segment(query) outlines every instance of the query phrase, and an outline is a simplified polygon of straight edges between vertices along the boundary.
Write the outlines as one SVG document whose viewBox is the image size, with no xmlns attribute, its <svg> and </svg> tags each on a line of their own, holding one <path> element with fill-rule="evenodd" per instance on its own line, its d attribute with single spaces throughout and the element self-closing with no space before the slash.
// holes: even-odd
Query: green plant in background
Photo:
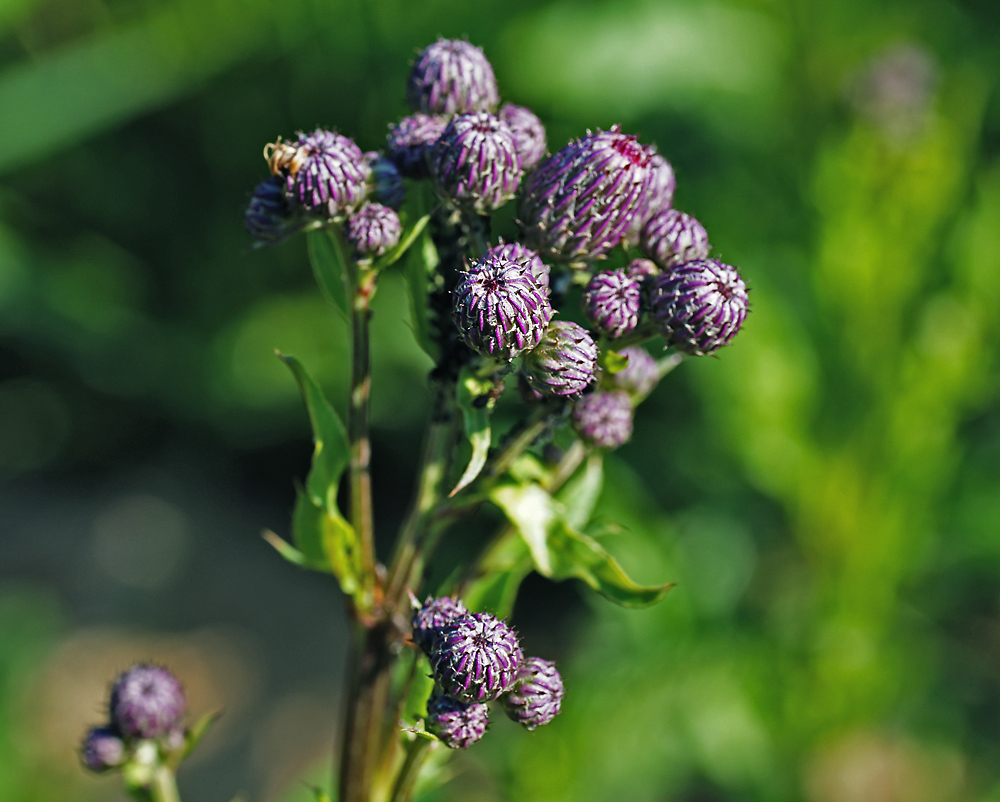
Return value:
<svg viewBox="0 0 1000 802">
<path fill-rule="evenodd" d="M 312 424 L 315 446 L 310 473 L 297 494 L 290 542 L 268 532 L 268 540 L 289 563 L 334 576 L 347 599 L 354 630 L 337 780 L 341 802 L 404 802 L 412 797 L 426 762 L 440 746 L 464 750 L 485 735 L 491 700 L 530 732 L 559 714 L 565 688 L 553 662 L 524 654 L 516 634 L 502 619 L 511 612 L 521 581 L 532 569 L 553 580 L 577 578 L 622 607 L 646 607 L 662 599 L 671 585 L 639 586 L 587 529 L 603 483 L 603 455 L 631 439 L 633 410 L 684 357 L 713 354 L 737 334 L 749 309 L 745 285 L 735 268 L 710 258 L 707 233 L 697 220 L 672 208 L 675 182 L 672 166 L 651 147 L 615 127 L 584 136 L 547 157 L 545 128 L 529 109 L 500 102 L 493 70 L 480 49 L 462 40 L 441 40 L 425 49 L 413 65 L 406 93 L 414 114 L 391 126 L 386 154 L 365 153 L 347 136 L 321 129 L 266 146 L 271 176 L 258 186 L 246 210 L 246 226 L 259 245 L 273 245 L 304 231 L 318 286 L 350 325 L 349 408 L 346 427 L 302 362 L 279 353 L 297 381 Z M 412 505 L 385 566 L 376 555 L 370 468 L 370 320 L 380 275 L 404 259 L 415 338 L 436 363 L 430 377 L 434 401 Z M 122 674 L 111 689 L 109 723 L 90 729 L 82 748 L 85 764 L 97 771 L 123 770 L 130 791 L 153 802 L 177 802 L 174 773 L 212 718 L 184 730 L 184 695 L 176 678 L 163 668 L 137 664 Z M 477 557 L 451 566 L 451 576 L 422 603 L 429 566 L 442 534 L 488 503 L 507 519 Z M 494 438 L 493 411 L 513 383 L 523 396 L 513 427 Z M 515 238 L 494 237 L 494 213 L 517 196 L 519 209 Z M 660 336 L 670 351 L 658 360 L 639 345 Z M 348 514 L 341 513 L 339 490 L 346 474 Z M 580 307 L 585 326 L 554 315 L 570 316 Z M 428 178 L 436 195 L 423 191 Z"/>
</svg>

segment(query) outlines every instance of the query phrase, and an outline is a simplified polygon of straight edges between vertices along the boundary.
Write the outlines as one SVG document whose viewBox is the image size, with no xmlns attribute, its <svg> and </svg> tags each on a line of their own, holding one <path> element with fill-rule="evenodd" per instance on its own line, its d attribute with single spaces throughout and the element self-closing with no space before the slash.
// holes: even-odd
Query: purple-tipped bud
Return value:
<svg viewBox="0 0 1000 802">
<path fill-rule="evenodd" d="M 390 126 L 386 147 L 387 155 L 397 167 L 403 176 L 416 179 L 425 178 L 430 175 L 429 159 L 436 143 L 448 124 L 448 118 L 443 116 L 431 116 L 417 113 L 403 118 L 397 123 Z"/>
<path fill-rule="evenodd" d="M 674 172 L 671 166 L 661 154 L 655 152 L 655 148 L 650 147 L 650 178 L 649 187 L 643 204 L 633 220 L 626 238 L 630 246 L 636 246 L 639 242 L 642 228 L 652 215 L 661 210 L 669 209 L 672 205 L 676 184 Z"/>
<path fill-rule="evenodd" d="M 111 723 L 125 738 L 162 738 L 181 726 L 186 706 L 185 694 L 178 679 L 165 668 L 147 664 L 137 664 L 124 671 L 115 681 L 112 687 L 110 702 Z"/>
<path fill-rule="evenodd" d="M 513 686 L 523 655 L 516 635 L 504 622 L 486 612 L 462 617 L 441 629 L 430 658 L 433 675 L 447 695 L 465 703 L 489 701 L 508 691 Z"/>
<path fill-rule="evenodd" d="M 523 169 L 527 171 L 535 167 L 545 157 L 547 149 L 546 134 L 544 126 L 540 120 L 530 109 L 509 103 L 505 103 L 499 110 L 498 117 L 509 126 L 513 133 Z"/>
<path fill-rule="evenodd" d="M 402 175 L 393 161 L 377 152 L 370 152 L 365 154 L 371 169 L 371 190 L 375 200 L 380 203 L 393 209 L 398 210 L 406 198 Z"/>
<path fill-rule="evenodd" d="M 592 277 L 582 296 L 583 311 L 597 330 L 613 339 L 618 338 L 632 331 L 638 325 L 642 304 L 642 281 L 621 270 L 599 272 Z"/>
<path fill-rule="evenodd" d="M 523 357 L 523 374 L 530 387 L 542 396 L 578 396 L 596 379 L 598 348 L 590 334 L 578 324 L 567 321 L 555 321 L 550 324 L 546 333 L 537 347 Z"/>
<path fill-rule="evenodd" d="M 626 392 L 617 390 L 610 392 L 598 391 L 583 397 L 575 404 L 571 419 L 574 428 L 585 441 L 597 447 L 610 449 L 619 447 L 630 439 L 633 426 L 633 412 L 631 400 Z"/>
<path fill-rule="evenodd" d="M 407 100 L 414 111 L 429 114 L 461 114 L 471 112 L 494 110 L 499 102 L 498 88 L 492 67 L 481 49 L 465 41 L 441 39 L 425 48 L 413 64 L 407 87 Z"/>
<path fill-rule="evenodd" d="M 485 356 L 507 360 L 539 344 L 553 312 L 545 291 L 540 288 L 526 266 L 487 254 L 460 277 L 453 295 L 453 319 L 460 334 L 469 347 Z"/>
<path fill-rule="evenodd" d="M 564 693 L 563 681 L 553 662 L 536 657 L 529 657 L 524 660 L 518 672 L 514 688 L 501 698 L 502 704 L 509 718 L 525 727 L 529 731 L 548 723 L 559 713 Z"/>
<path fill-rule="evenodd" d="M 304 211 L 322 217 L 336 218 L 354 212 L 367 197 L 371 169 L 361 150 L 353 140 L 338 133 L 322 129 L 318 129 L 310 134 L 300 133 L 294 142 L 269 145 L 268 159 L 273 175 L 284 177 L 288 196 Z"/>
<path fill-rule="evenodd" d="M 650 157 L 648 151 L 636 141 L 636 137 L 623 134 L 616 125 L 610 131 L 591 133 L 544 160 L 528 177 L 522 195 L 519 214 L 526 244 L 539 252 L 543 257 L 578 264 L 601 258 L 620 243 L 641 206 L 648 186 Z"/>
<path fill-rule="evenodd" d="M 513 197 L 519 185 L 522 173 L 513 133 L 507 125 L 486 111 L 456 116 L 448 125 L 436 143 L 430 164 L 432 177 L 440 193 L 459 206 L 472 209 L 482 215 L 501 206 Z"/>
<path fill-rule="evenodd" d="M 468 610 L 461 600 L 448 597 L 442 597 L 436 598 L 428 597 L 420 609 L 416 611 L 412 619 L 413 639 L 422 650 L 429 655 L 439 632 L 443 627 L 468 614 Z"/>
<path fill-rule="evenodd" d="M 645 398 L 655 387 L 659 381 L 659 372 L 656 360 L 644 348 L 637 346 L 630 346 L 618 353 L 628 358 L 628 362 L 625 368 L 611 376 L 611 382 L 616 389 L 624 390 L 634 397 Z"/>
<path fill-rule="evenodd" d="M 273 176 L 258 184 L 247 206 L 245 213 L 245 227 L 259 245 L 269 245 L 278 243 L 296 231 L 299 227 L 297 218 L 288 201 L 285 191 L 285 182 L 281 177 Z"/>
<path fill-rule="evenodd" d="M 466 748 L 483 737 L 488 726 L 488 708 L 486 704 L 478 703 L 465 703 L 444 695 L 434 695 L 428 702 L 428 716 L 426 722 L 427 730 L 436 736 L 450 748 Z"/>
<path fill-rule="evenodd" d="M 660 270 L 652 260 L 640 258 L 632 261 L 627 269 L 628 275 L 638 280 L 645 285 L 647 281 L 660 274 Z"/>
<path fill-rule="evenodd" d="M 654 214 L 643 227 L 641 234 L 641 247 L 644 253 L 663 268 L 697 259 L 707 258 L 710 248 L 706 230 L 696 219 L 675 209 L 666 209 Z"/>
<path fill-rule="evenodd" d="M 366 203 L 360 210 L 349 217 L 344 227 L 344 233 L 347 240 L 354 248 L 357 254 L 363 258 L 368 258 L 380 256 L 398 244 L 402 231 L 401 222 L 396 212 L 390 208 L 379 203 Z"/>
<path fill-rule="evenodd" d="M 120 736 L 113 729 L 106 727 L 94 727 L 89 730 L 85 736 L 80 749 L 80 756 L 85 766 L 92 771 L 101 772 L 120 766 L 125 760 L 125 746 Z"/>
<path fill-rule="evenodd" d="M 695 260 L 674 267 L 660 275 L 653 285 L 650 301 L 652 313 L 667 343 L 688 354 L 699 356 L 706 355 L 729 343 L 741 327 L 749 308 L 746 285 L 736 269 L 716 260 Z"/>
<path fill-rule="evenodd" d="M 505 243 L 490 249 L 489 254 L 500 259 L 528 267 L 530 273 L 541 288 L 547 291 L 549 287 L 550 269 L 548 265 L 544 264 L 540 256 L 534 251 L 517 242 Z"/>
</svg>

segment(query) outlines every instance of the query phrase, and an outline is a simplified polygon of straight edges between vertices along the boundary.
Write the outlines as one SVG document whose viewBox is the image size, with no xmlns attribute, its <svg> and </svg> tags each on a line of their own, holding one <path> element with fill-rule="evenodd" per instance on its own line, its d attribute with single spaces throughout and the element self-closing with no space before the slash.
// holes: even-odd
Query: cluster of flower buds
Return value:
<svg viewBox="0 0 1000 802">
<path fill-rule="evenodd" d="M 562 680 L 553 663 L 536 657 L 524 657 L 516 634 L 505 622 L 488 613 L 470 613 L 461 601 L 449 597 L 429 598 L 415 612 L 412 619 L 413 640 L 429 658 L 435 682 L 435 691 L 428 702 L 426 725 L 428 730 L 449 747 L 465 748 L 482 738 L 487 728 L 489 713 L 487 702 L 498 699 L 509 717 L 530 730 L 549 722 L 559 713 L 563 694 Z"/>
<path fill-rule="evenodd" d="M 186 709 L 186 697 L 179 681 L 170 671 L 159 666 L 147 664 L 136 664 L 121 673 L 113 683 L 110 694 L 108 723 L 89 729 L 79 750 L 84 765 L 93 771 L 100 772 L 122 768 L 133 762 L 154 765 L 185 747 L 186 737 L 183 721 Z"/>
</svg>

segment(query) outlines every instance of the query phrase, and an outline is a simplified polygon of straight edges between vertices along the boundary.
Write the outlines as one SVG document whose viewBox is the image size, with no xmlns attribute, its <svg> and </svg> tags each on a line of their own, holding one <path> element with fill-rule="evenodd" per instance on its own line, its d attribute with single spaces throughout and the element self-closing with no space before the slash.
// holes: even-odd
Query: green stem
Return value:
<svg viewBox="0 0 1000 802">
<path fill-rule="evenodd" d="M 417 735 L 412 742 L 408 745 L 406 759 L 399 773 L 389 802 L 408 802 L 411 798 L 421 769 L 426 759 L 433 752 L 434 742 Z"/>
<path fill-rule="evenodd" d="M 505 443 L 497 454 L 487 462 L 482 475 L 484 480 L 493 480 L 503 475 L 518 457 L 540 437 L 548 427 L 551 411 L 545 405 L 539 405 L 534 408 L 509 434 Z"/>
<path fill-rule="evenodd" d="M 165 766 L 160 766 L 155 771 L 152 782 L 149 789 L 152 802 L 181 802 L 176 782 L 175 776 L 172 770 Z"/>
<path fill-rule="evenodd" d="M 679 365 L 685 359 L 685 355 L 681 352 L 674 352 L 662 358 L 657 361 L 659 379 L 663 378 Z"/>
</svg>

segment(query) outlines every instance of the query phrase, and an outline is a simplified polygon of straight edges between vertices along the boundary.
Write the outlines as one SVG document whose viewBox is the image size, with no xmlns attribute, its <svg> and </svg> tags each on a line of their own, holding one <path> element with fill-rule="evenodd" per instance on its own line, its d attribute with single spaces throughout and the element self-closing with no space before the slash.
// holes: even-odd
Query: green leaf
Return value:
<svg viewBox="0 0 1000 802">
<path fill-rule="evenodd" d="M 613 375 L 624 370 L 628 363 L 628 356 L 606 348 L 601 351 L 599 358 L 599 364 L 606 374 Z"/>
<path fill-rule="evenodd" d="M 425 229 L 430 219 L 430 215 L 427 214 L 417 220 L 414 224 L 405 234 L 396 246 L 377 260 L 374 266 L 376 270 L 383 269 L 397 262 L 408 250 Z"/>
<path fill-rule="evenodd" d="M 508 534 L 492 549 L 488 559 L 480 566 L 480 574 L 470 585 L 462 597 L 471 611 L 489 611 L 500 617 L 505 618 L 511 614 L 521 582 L 533 570 L 533 563 L 527 545 L 516 529 L 511 529 Z"/>
<path fill-rule="evenodd" d="M 408 291 L 414 335 L 421 348 L 437 363 L 439 356 L 439 349 L 432 335 L 428 299 L 431 275 L 436 271 L 440 261 L 435 245 L 429 231 L 425 227 L 420 248 L 412 250 L 404 265 L 404 273 Z"/>
<path fill-rule="evenodd" d="M 464 431 L 472 447 L 470 462 L 450 495 L 453 496 L 475 479 L 485 466 L 491 442 L 490 416 L 497 401 L 493 393 L 497 385 L 492 379 L 484 379 L 477 376 L 468 367 L 464 367 L 460 375 L 456 395 L 456 400 L 463 415 Z"/>
<path fill-rule="evenodd" d="M 337 226 L 313 231 L 307 232 L 307 247 L 310 261 L 316 281 L 324 295 L 333 303 L 343 317 L 347 319 L 350 306 L 349 302 L 348 275 L 345 247 Z"/>
<path fill-rule="evenodd" d="M 516 527 L 529 550 L 536 569 L 545 576 L 552 576 L 552 564 L 548 544 L 549 533 L 559 516 L 557 504 L 548 493 L 537 484 L 501 485 L 490 492 L 490 497 L 504 512 L 512 524 Z"/>
<path fill-rule="evenodd" d="M 182 757 L 186 757 L 196 748 L 198 744 L 216 722 L 222 715 L 221 711 L 214 711 L 201 716 L 189 730 L 186 734 L 184 747 Z"/>
<path fill-rule="evenodd" d="M 566 511 L 564 519 L 571 528 L 582 531 L 589 522 L 603 486 L 603 454 L 593 452 L 588 458 L 582 470 L 572 477 L 557 495 L 558 500 L 564 505 Z"/>
<path fill-rule="evenodd" d="M 355 595 L 360 589 L 363 570 L 360 549 L 354 529 L 341 515 L 336 507 L 326 508 L 315 504 L 307 493 L 299 491 L 293 513 L 293 528 L 296 544 L 306 560 L 304 566 L 336 575 L 344 594 Z"/>
</svg>

